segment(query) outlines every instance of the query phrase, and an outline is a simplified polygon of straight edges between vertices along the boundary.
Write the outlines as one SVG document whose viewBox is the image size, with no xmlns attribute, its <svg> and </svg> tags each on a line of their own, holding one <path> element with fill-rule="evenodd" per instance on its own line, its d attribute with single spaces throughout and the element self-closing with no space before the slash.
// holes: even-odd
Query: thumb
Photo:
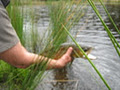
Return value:
<svg viewBox="0 0 120 90">
<path fill-rule="evenodd" d="M 71 47 L 70 46 L 65 54 L 70 55 L 72 54 L 73 48 Z"/>
</svg>

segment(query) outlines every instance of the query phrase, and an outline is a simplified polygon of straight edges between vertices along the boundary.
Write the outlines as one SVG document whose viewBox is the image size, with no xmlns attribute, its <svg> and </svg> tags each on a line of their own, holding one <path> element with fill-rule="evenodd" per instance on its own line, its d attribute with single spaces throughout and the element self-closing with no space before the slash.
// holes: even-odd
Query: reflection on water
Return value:
<svg viewBox="0 0 120 90">
<path fill-rule="evenodd" d="M 85 15 L 79 22 L 76 26 L 76 27 L 72 29 L 71 33 L 74 35 L 76 33 L 80 33 L 77 36 L 76 40 L 80 45 L 84 46 L 88 46 L 93 47 L 93 51 L 90 53 L 97 57 L 97 60 L 92 61 L 103 76 L 110 86 L 112 90 L 120 90 L 120 59 L 117 54 L 111 42 L 100 21 L 97 17 L 94 12 L 90 6 L 88 6 L 88 9 Z M 105 90 L 107 89 L 94 70 L 87 60 L 80 58 L 76 58 L 78 59 L 75 59 L 71 67 L 68 67 L 61 70 L 52 70 L 48 73 L 46 78 L 43 81 L 37 88 L 36 90 L 81 90 L 101 90 L 101 89 Z M 44 6 L 35 6 L 36 21 L 37 25 L 37 29 L 41 32 L 45 31 L 45 30 L 49 25 L 48 9 Z M 108 5 L 107 7 L 109 11 L 116 23 L 119 28 L 120 26 L 120 10 L 119 8 L 120 6 L 112 5 Z M 112 31 L 112 32 L 115 36 L 120 43 L 120 36 L 118 35 L 117 34 L 106 15 L 102 7 L 100 6 L 98 6 L 98 8 L 103 18 Z M 68 41 L 71 42 L 71 40 Z M 27 26 L 27 21 L 26 24 Z"/>
</svg>

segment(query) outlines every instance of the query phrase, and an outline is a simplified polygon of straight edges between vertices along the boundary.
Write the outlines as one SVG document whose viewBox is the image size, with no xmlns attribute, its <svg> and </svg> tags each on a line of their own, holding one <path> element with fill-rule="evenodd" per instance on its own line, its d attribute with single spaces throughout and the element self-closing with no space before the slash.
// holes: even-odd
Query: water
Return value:
<svg viewBox="0 0 120 90">
<path fill-rule="evenodd" d="M 80 45 L 84 46 L 88 46 L 93 47 L 91 54 L 97 57 L 97 59 L 92 61 L 100 72 L 104 78 L 110 86 L 112 90 L 120 90 L 120 59 L 115 50 L 105 30 L 100 21 L 97 17 L 94 12 L 90 6 L 88 6 L 88 9 L 85 15 L 79 22 L 76 26 L 76 27 L 72 29 L 71 33 L 74 34 L 76 29 L 78 34 L 76 40 Z M 106 86 L 104 84 L 96 73 L 92 67 L 86 59 L 78 58 L 76 58 L 73 63 L 71 67 L 68 67 L 61 70 L 50 70 L 45 78 L 42 83 L 40 83 L 36 90 L 99 90 L 104 89 L 102 90 L 107 90 Z M 39 32 L 42 32 L 46 30 L 49 25 L 49 20 L 48 11 L 46 6 L 34 6 L 37 26 L 37 30 L 38 28 Z M 107 8 L 115 21 L 118 27 L 120 27 L 120 12 L 119 5 L 107 5 Z M 120 36 L 117 34 L 106 15 L 102 7 L 100 6 L 98 6 L 98 8 L 103 18 L 119 42 L 120 42 Z M 41 33 L 39 34 L 42 35 Z"/>
</svg>

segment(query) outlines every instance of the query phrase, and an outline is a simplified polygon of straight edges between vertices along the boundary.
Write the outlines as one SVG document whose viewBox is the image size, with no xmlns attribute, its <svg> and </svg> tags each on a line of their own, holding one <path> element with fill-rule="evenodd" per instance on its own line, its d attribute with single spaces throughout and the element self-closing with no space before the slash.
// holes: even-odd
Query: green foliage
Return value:
<svg viewBox="0 0 120 90">
<path fill-rule="evenodd" d="M 48 6 L 50 10 L 50 19 L 51 17 L 50 29 L 49 27 L 46 33 L 43 37 L 41 37 L 43 41 L 43 42 L 40 43 L 45 43 L 45 45 L 42 53 L 39 54 L 41 54 L 47 50 L 52 49 L 48 52 L 45 52 L 48 54 L 44 55 L 50 58 L 53 58 L 60 45 L 65 42 L 66 42 L 67 38 L 68 35 L 65 33 L 64 29 L 61 24 L 62 23 L 67 26 L 69 30 L 75 25 L 74 22 L 78 22 L 81 16 L 82 18 L 83 14 L 84 13 L 79 12 L 78 14 L 76 10 L 78 9 L 72 9 L 72 4 L 70 4 L 75 2 L 68 3 L 62 2 L 58 2 L 53 6 L 54 3 L 49 3 L 49 6 Z M 49 58 L 48 60 L 39 64 L 33 65 L 30 70 L 30 71 L 27 76 L 24 80 L 23 82 L 22 89 L 32 90 L 35 89 L 35 88 L 42 79 L 44 77 L 44 73 L 47 67 L 48 62 Z M 36 42 L 38 41 L 37 37 L 39 37 L 36 32 L 34 32 L 35 27 L 32 31 L 31 38 L 32 38 L 33 48 L 35 45 L 35 49 L 37 44 Z M 76 5 L 80 5 L 80 1 L 79 3 Z M 54 11 L 52 11 L 53 9 L 54 7 Z M 77 14 L 76 16 L 76 12 Z M 40 44 L 39 46 L 41 46 Z M 68 6 L 70 7 L 67 7 Z M 34 25 L 33 26 L 34 28 Z"/>
<path fill-rule="evenodd" d="M 20 7 L 20 0 L 16 0 L 15 2 L 12 1 L 7 8 L 8 13 L 11 20 L 11 22 L 20 40 L 22 44 L 24 44 L 23 39 L 23 11 L 22 13 L 23 8 Z"/>
<path fill-rule="evenodd" d="M 57 2 L 48 2 L 49 13 L 50 17 L 50 27 L 48 33 L 49 33 L 48 37 L 49 36 L 47 40 L 46 48 L 45 50 L 49 51 L 46 53 L 48 53 L 47 57 L 54 58 L 55 53 L 57 52 L 61 45 L 62 44 L 66 42 L 68 38 L 68 36 L 65 32 L 64 28 L 63 28 L 62 24 L 66 26 L 66 28 L 70 31 L 79 21 L 82 16 L 84 16 L 84 12 L 82 12 L 83 7 L 84 8 L 83 6 L 86 6 L 82 4 L 84 3 L 80 1 L 77 1 L 79 2 L 66 0 L 68 2 L 61 1 L 61 0 Z M 73 8 L 73 4 L 77 5 L 75 6 L 77 7 Z M 79 7 L 80 5 L 81 7 Z"/>
</svg>

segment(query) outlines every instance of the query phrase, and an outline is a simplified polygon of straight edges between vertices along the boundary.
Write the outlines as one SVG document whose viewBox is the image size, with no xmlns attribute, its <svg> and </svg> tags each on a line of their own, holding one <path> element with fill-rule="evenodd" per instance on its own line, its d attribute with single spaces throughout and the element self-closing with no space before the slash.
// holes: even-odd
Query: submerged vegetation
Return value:
<svg viewBox="0 0 120 90">
<path fill-rule="evenodd" d="M 120 56 L 120 45 L 107 26 L 100 15 L 99 11 L 97 10 L 96 6 L 92 0 L 91 0 L 84 1 L 78 0 L 77 2 L 74 0 L 66 0 L 66 2 L 64 2 L 61 0 L 57 1 L 57 3 L 55 2 L 51 2 L 51 0 L 48 0 L 47 2 L 50 20 L 50 23 L 48 28 L 42 38 L 39 34 L 39 32 L 36 27 L 38 26 L 36 24 L 35 26 L 34 17 L 35 19 L 33 12 L 29 12 L 26 11 L 26 13 L 30 13 L 31 23 L 31 25 L 29 33 L 28 34 L 27 27 L 24 31 L 24 18 L 26 14 L 24 14 L 24 6 L 21 5 L 20 0 L 12 0 L 15 2 L 11 2 L 7 9 L 10 17 L 11 18 L 11 22 L 17 33 L 23 45 L 30 51 L 42 55 L 46 56 L 50 58 L 54 58 L 56 57 L 56 53 L 59 51 L 60 47 L 63 43 L 68 42 L 68 38 L 71 38 L 76 45 L 82 53 L 88 60 L 91 65 L 95 70 L 100 77 L 101 79 L 109 90 L 111 89 L 107 82 L 102 75 L 95 66 L 92 62 L 87 56 L 85 52 L 83 50 L 78 44 L 75 40 L 75 36 L 72 36 L 71 34 L 71 30 L 79 21 L 85 14 L 82 10 L 83 9 L 86 7 L 87 7 L 87 1 L 88 1 L 91 6 L 98 16 L 106 30 L 119 56 Z M 34 90 L 42 80 L 45 76 L 45 72 L 47 67 L 47 63 L 49 62 L 43 62 L 33 65 L 26 69 L 19 69 L 12 66 L 2 61 L 0 61 L 0 82 L 6 84 L 8 89 L 13 90 L 13 88 L 24 90 Z M 108 16 L 118 32 L 119 36 L 120 35 L 120 31 L 119 30 L 112 19 L 106 8 L 101 0 L 99 0 L 99 1 L 104 8 Z M 32 11 L 32 8 L 31 1 L 28 1 L 28 2 L 31 6 L 31 11 Z M 76 53 L 79 58 L 81 56 L 77 53 Z M 65 51 L 62 53 L 60 53 L 62 56 Z M 31 44 L 29 45 L 27 47 L 27 44 Z M 66 47 L 67 48 L 70 46 Z"/>
</svg>

